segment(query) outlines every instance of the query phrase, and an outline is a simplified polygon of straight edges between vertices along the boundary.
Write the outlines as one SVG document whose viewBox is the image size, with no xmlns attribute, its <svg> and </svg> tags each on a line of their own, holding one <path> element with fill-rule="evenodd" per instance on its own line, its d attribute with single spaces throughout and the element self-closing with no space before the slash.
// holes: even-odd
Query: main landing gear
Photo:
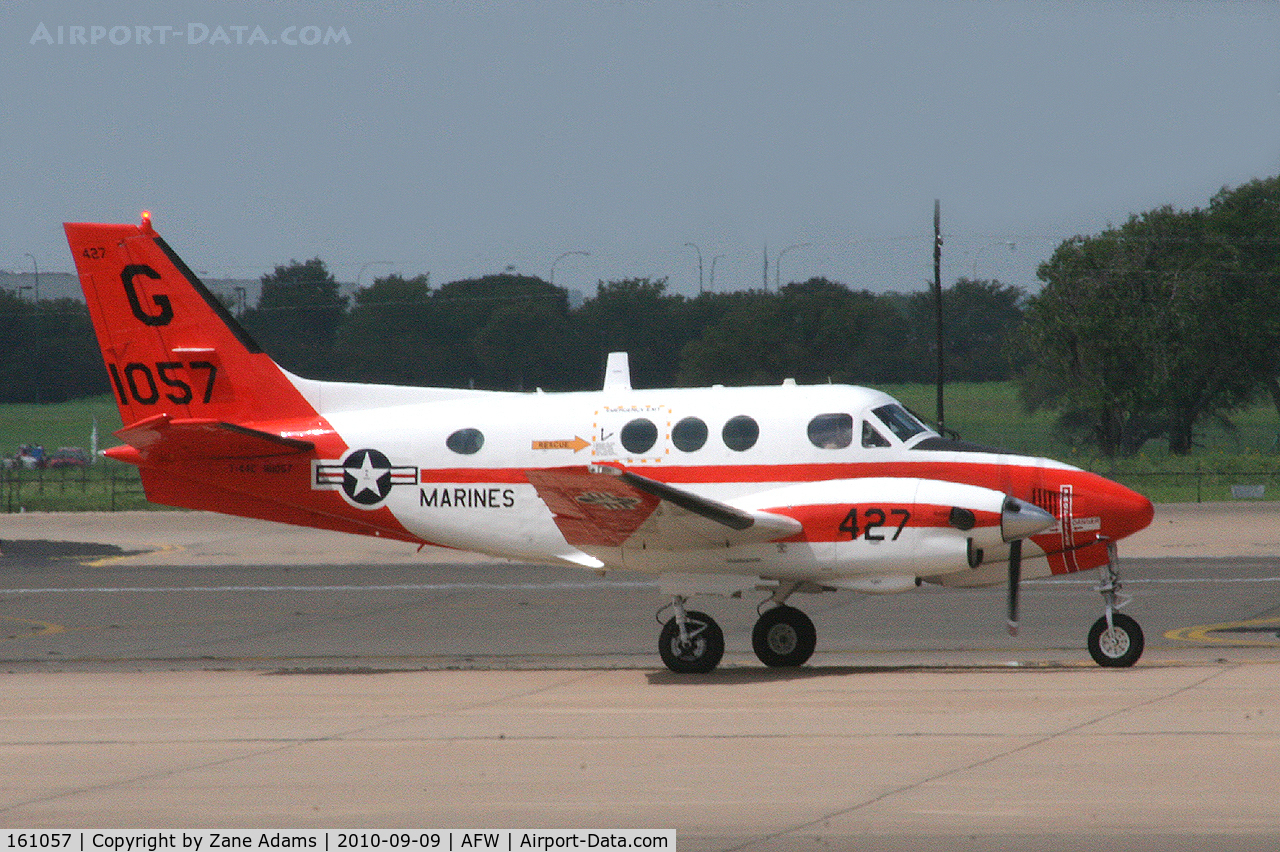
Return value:
<svg viewBox="0 0 1280 852">
<path fill-rule="evenodd" d="M 761 606 L 772 603 L 773 607 L 763 610 L 752 631 L 752 645 L 757 657 L 767 666 L 777 668 L 799 667 L 809 660 L 816 647 L 816 629 L 811 619 L 801 610 L 785 605 L 786 599 L 800 584 L 787 584 L 779 587 Z M 670 670 L 680 673 L 708 673 L 720 663 L 724 649 L 723 631 L 708 614 L 685 609 L 686 597 L 676 595 L 671 606 L 675 613 L 663 626 L 659 640 L 659 653 Z"/>
<path fill-rule="evenodd" d="M 723 632 L 717 623 L 706 613 L 684 609 L 685 597 L 675 596 L 672 604 L 675 614 L 664 625 L 659 636 L 659 652 L 663 661 L 671 671 L 679 673 L 706 673 L 714 670 L 721 660 L 724 650 Z"/>
<path fill-rule="evenodd" d="M 1144 649 L 1144 636 L 1137 620 L 1116 611 L 1130 601 L 1128 597 L 1120 594 L 1119 563 L 1115 543 L 1108 542 L 1108 562 L 1099 568 L 1101 582 L 1095 589 L 1103 595 L 1105 606 L 1105 614 L 1095 622 L 1089 632 L 1087 642 L 1090 655 L 1097 664 L 1104 667 L 1131 667 L 1140 657 Z"/>
</svg>

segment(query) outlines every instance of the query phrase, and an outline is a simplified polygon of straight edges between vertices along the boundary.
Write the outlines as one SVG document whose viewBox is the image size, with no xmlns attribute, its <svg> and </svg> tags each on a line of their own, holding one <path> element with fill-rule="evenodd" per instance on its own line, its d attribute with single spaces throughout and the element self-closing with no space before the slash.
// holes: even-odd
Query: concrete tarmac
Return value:
<svg viewBox="0 0 1280 852">
<path fill-rule="evenodd" d="M 754 601 L 708 601 L 727 634 L 726 663 L 710 676 L 676 677 L 655 658 L 657 589 L 642 575 L 592 575 L 458 554 L 196 513 L 0 516 L 0 763 L 0 824 L 9 827 L 333 827 L 676 828 L 681 849 L 1280 849 L 1280 509 L 1260 503 L 1158 507 L 1153 527 L 1122 545 L 1133 613 L 1147 628 L 1148 654 L 1131 670 L 1096 669 L 1083 651 L 1083 632 L 1102 609 L 1089 577 L 1027 585 L 1023 634 L 1013 640 L 1002 632 L 1002 592 L 919 592 L 890 598 L 826 595 L 796 600 L 818 623 L 820 649 L 811 665 L 790 673 L 765 670 L 748 649 Z"/>
</svg>

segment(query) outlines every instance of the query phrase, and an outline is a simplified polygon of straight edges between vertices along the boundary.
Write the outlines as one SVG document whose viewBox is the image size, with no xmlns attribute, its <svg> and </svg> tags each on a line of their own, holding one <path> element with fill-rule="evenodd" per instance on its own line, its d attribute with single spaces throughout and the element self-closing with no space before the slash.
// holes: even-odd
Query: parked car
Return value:
<svg viewBox="0 0 1280 852">
<path fill-rule="evenodd" d="M 80 447 L 60 447 L 49 456 L 46 462 L 46 467 L 53 469 L 72 467 L 85 467 L 89 465 L 91 460 L 89 454 Z"/>
</svg>

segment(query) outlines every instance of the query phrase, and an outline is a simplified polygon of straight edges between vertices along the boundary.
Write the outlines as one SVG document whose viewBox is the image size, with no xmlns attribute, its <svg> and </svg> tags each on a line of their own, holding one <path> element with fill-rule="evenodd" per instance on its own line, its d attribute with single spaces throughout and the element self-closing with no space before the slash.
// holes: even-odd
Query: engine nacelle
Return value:
<svg viewBox="0 0 1280 852">
<path fill-rule="evenodd" d="M 781 541 L 807 543 L 817 564 L 835 577 L 864 575 L 931 576 L 975 568 L 985 555 L 1004 558 L 1007 542 L 1028 537 L 1055 525 L 1057 519 L 1038 507 L 993 489 L 933 479 L 885 477 L 835 480 L 798 484 L 764 492 L 734 503 L 742 508 L 785 515 L 802 523 L 803 532 Z"/>
</svg>

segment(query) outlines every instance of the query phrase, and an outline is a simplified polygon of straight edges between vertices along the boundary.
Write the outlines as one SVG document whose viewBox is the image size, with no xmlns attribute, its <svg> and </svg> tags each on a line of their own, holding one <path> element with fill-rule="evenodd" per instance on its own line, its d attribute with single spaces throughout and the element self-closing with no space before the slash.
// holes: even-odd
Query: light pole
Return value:
<svg viewBox="0 0 1280 852">
<path fill-rule="evenodd" d="M 567 251 L 558 256 L 553 262 L 550 269 L 549 278 L 549 283 L 554 285 L 554 274 L 556 265 L 564 258 L 570 256 L 576 256 L 591 257 L 589 252 L 577 250 L 578 251 Z"/>
<path fill-rule="evenodd" d="M 726 255 L 721 254 L 713 257 L 711 262 L 709 279 L 708 290 L 714 292 L 714 283 L 716 262 Z"/>
<path fill-rule="evenodd" d="M 775 260 L 775 291 L 780 291 L 780 276 L 781 262 L 786 253 L 792 250 L 811 246 L 811 243 L 805 243 L 792 245 L 785 248 L 778 254 Z"/>
<path fill-rule="evenodd" d="M 39 301 L 39 273 L 38 264 L 34 255 L 30 253 L 25 253 L 24 256 L 32 258 L 34 269 L 34 300 L 38 305 Z"/>
<path fill-rule="evenodd" d="M 979 247 L 975 253 L 973 264 L 972 280 L 976 281 L 978 273 L 978 262 L 982 253 L 987 249 L 998 246 L 1007 246 L 1012 251 L 1016 250 L 1016 241 L 999 241 Z"/>
<path fill-rule="evenodd" d="M 695 244 L 691 242 L 686 242 L 684 246 L 694 248 L 698 258 L 699 280 L 699 293 L 703 293 L 703 262 L 700 248 Z"/>
</svg>

